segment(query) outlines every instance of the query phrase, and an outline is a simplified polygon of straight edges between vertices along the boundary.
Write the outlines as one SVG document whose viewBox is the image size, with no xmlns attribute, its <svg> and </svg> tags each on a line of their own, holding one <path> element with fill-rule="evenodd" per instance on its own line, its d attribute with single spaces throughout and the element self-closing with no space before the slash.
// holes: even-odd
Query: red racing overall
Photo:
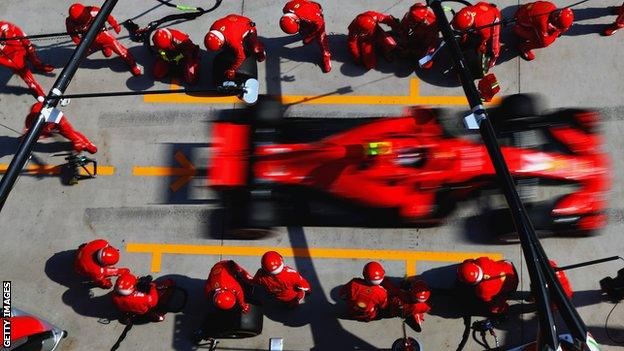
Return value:
<svg viewBox="0 0 624 351">
<path fill-rule="evenodd" d="M 428 54 L 433 53 L 437 48 L 440 42 L 435 15 L 432 10 L 427 7 L 422 3 L 412 5 L 401 21 L 401 39 L 405 54 L 417 60 Z M 433 59 L 422 67 L 426 69 L 433 65 Z"/>
<path fill-rule="evenodd" d="M 303 37 L 303 42 L 305 46 L 316 40 L 321 48 L 323 60 L 323 71 L 327 72 L 331 71 L 331 54 L 329 48 L 328 40 L 325 29 L 325 23 L 323 15 L 323 11 L 321 5 L 315 2 L 306 0 L 292 0 L 285 5 L 282 12 L 287 15 L 294 14 L 299 22 L 299 32 Z"/>
<path fill-rule="evenodd" d="M 368 70 L 375 68 L 377 63 L 375 52 L 375 46 L 381 47 L 385 58 L 389 61 L 391 60 L 390 54 L 397 48 L 397 42 L 393 37 L 380 26 L 380 24 L 385 24 L 389 26 L 398 33 L 400 30 L 400 24 L 398 20 L 392 16 L 373 11 L 367 11 L 357 16 L 351 23 L 348 28 L 348 41 L 349 49 L 355 61 L 362 64 Z"/>
<path fill-rule="evenodd" d="M 464 33 L 461 40 L 462 44 L 467 44 L 473 37 L 476 41 L 476 50 L 480 53 L 490 56 L 489 68 L 493 67 L 500 53 L 500 25 L 488 26 L 494 23 L 500 22 L 501 16 L 500 12 L 495 5 L 485 2 L 480 2 L 474 5 L 465 7 L 458 12 L 453 19 L 454 25 L 460 21 L 455 20 L 464 17 L 472 17 L 472 20 L 468 26 L 459 26 L 459 30 L 465 31 L 484 26 L 487 26 L 472 33 Z"/>
<path fill-rule="evenodd" d="M 467 260 L 463 262 L 471 261 L 481 268 L 483 273 L 483 277 L 481 281 L 474 286 L 474 292 L 476 297 L 481 301 L 487 303 L 491 314 L 496 314 L 506 313 L 508 306 L 507 301 L 512 293 L 516 291 L 518 284 L 518 278 L 515 268 L 511 262 L 505 261 L 494 261 L 486 257 L 481 257 L 474 260 Z"/>
<path fill-rule="evenodd" d="M 531 60 L 535 57 L 531 50 L 538 48 L 544 48 L 550 45 L 562 34 L 567 30 L 556 26 L 552 21 L 552 14 L 558 9 L 553 3 L 546 1 L 536 1 L 536 2 L 525 4 L 518 9 L 515 16 L 517 21 L 513 29 L 515 34 L 519 36 L 523 41 L 519 47 L 525 59 Z"/>
<path fill-rule="evenodd" d="M 77 274 L 86 276 L 100 288 L 108 289 L 113 286 L 110 277 L 117 276 L 130 272 L 127 268 L 117 268 L 109 266 L 103 266 L 98 263 L 95 257 L 96 253 L 102 248 L 110 246 L 106 240 L 98 239 L 82 245 L 81 245 L 77 252 L 74 263 L 74 269 Z"/>
<path fill-rule="evenodd" d="M 603 34 L 604 35 L 608 36 L 612 35 L 618 30 L 624 27 L 624 2 L 622 5 L 616 8 L 616 13 L 618 16 L 615 22 L 604 29 Z"/>
<path fill-rule="evenodd" d="M 16 75 L 20 76 L 32 91 L 38 96 L 45 96 L 46 94 L 34 77 L 28 66 L 28 60 L 38 71 L 49 72 L 53 70 L 52 66 L 44 64 L 36 54 L 35 48 L 29 40 L 24 38 L 17 40 L 0 40 L 0 65 L 4 66 L 12 70 Z M 13 24 L 5 21 L 0 21 L 0 38 L 6 38 L 25 37 L 26 35 L 20 28 Z"/>
<path fill-rule="evenodd" d="M 268 273 L 263 269 L 259 269 L 254 277 L 254 282 L 262 287 L 276 299 L 287 304 L 289 307 L 296 307 L 302 302 L 306 295 L 310 290 L 310 286 L 307 280 L 303 277 L 295 270 L 285 265 L 283 269 L 279 274 L 272 274 Z"/>
<path fill-rule="evenodd" d="M 114 51 L 119 56 L 127 63 L 131 70 L 132 74 L 136 76 L 141 74 L 141 68 L 137 65 L 133 56 L 113 35 L 109 30 L 103 27 L 95 39 L 87 54 L 87 56 L 97 51 L 101 50 L 106 57 L 110 57 Z M 86 32 L 100 10 L 100 8 L 95 6 L 85 6 L 81 16 L 76 22 L 70 17 L 66 17 L 66 28 L 69 33 L 74 32 Z M 112 26 L 116 33 L 120 33 L 121 27 L 113 16 L 109 16 L 107 22 Z M 70 35 L 75 44 L 79 44 L 83 34 L 74 34 Z"/>
<path fill-rule="evenodd" d="M 97 148 L 86 136 L 75 130 L 64 115 L 57 124 L 53 123 L 46 123 L 42 132 L 41 137 L 48 137 L 53 133 L 57 132 L 69 140 L 72 144 L 74 150 L 79 153 L 85 150 L 92 154 L 97 153 Z M 39 102 L 32 105 L 30 114 L 25 119 L 25 131 L 26 133 L 42 110 L 43 104 Z"/>
<path fill-rule="evenodd" d="M 368 322 L 373 320 L 378 316 L 379 310 L 385 309 L 388 305 L 388 294 L 385 288 L 379 285 L 372 285 L 368 283 L 363 279 L 359 278 L 354 278 L 340 289 L 340 297 L 347 302 L 350 315 L 357 320 Z"/>
<path fill-rule="evenodd" d="M 257 55 L 258 62 L 262 62 L 266 57 L 264 47 L 257 37 L 257 33 L 255 25 L 249 18 L 239 15 L 231 14 L 226 17 L 218 20 L 211 26 L 210 30 L 220 32 L 225 42 L 224 44 L 233 50 L 236 56 L 235 60 L 230 68 L 224 73 L 228 79 L 233 79 L 235 74 L 247 57 L 245 50 L 247 46 Z M 205 42 L 207 42 L 209 33 L 205 37 Z"/>
<path fill-rule="evenodd" d="M 226 290 L 235 295 L 237 303 L 245 313 L 249 308 L 249 306 L 246 302 L 243 288 L 241 285 L 240 280 L 251 284 L 253 278 L 248 272 L 235 262 L 231 260 L 224 260 L 217 263 L 212 267 L 205 285 L 205 295 L 212 301 L 213 295 L 220 290 Z"/>
<path fill-rule="evenodd" d="M 175 29 L 166 28 L 155 31 L 154 38 L 158 35 L 167 39 L 167 45 L 163 46 L 160 40 L 154 39 L 154 45 L 158 56 L 153 69 L 153 74 L 157 79 L 161 79 L 168 75 L 172 68 L 180 68 L 182 71 L 182 76 L 185 82 L 192 84 L 196 84 L 199 79 L 200 58 L 199 53 L 199 46 L 193 43 L 187 34 Z"/>
</svg>

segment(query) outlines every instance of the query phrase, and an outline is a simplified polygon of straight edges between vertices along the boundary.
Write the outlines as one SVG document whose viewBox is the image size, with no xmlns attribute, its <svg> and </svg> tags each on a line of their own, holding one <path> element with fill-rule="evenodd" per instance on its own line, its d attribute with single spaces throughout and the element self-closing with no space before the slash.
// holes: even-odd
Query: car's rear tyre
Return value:
<svg viewBox="0 0 624 351">
<path fill-rule="evenodd" d="M 227 195 L 226 205 L 228 213 L 227 224 L 228 222 L 227 230 L 228 236 L 239 239 L 260 239 L 271 235 L 273 227 L 279 225 L 279 217 L 277 205 L 271 197 L 269 190 L 245 191 L 235 193 L 231 193 Z"/>
</svg>

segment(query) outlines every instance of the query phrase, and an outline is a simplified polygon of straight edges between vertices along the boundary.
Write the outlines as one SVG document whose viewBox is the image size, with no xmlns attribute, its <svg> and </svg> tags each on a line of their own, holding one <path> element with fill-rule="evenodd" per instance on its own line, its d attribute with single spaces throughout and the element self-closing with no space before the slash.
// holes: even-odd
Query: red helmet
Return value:
<svg viewBox="0 0 624 351">
<path fill-rule="evenodd" d="M 131 294 L 135 291 L 135 287 L 137 283 L 137 279 L 133 274 L 127 273 L 118 277 L 118 278 L 115 284 L 115 291 L 120 295 L 127 296 Z"/>
<path fill-rule="evenodd" d="M 111 246 L 107 246 L 97 251 L 97 260 L 100 265 L 105 266 L 111 266 L 115 264 L 119 261 L 119 253 L 117 249 Z"/>
<path fill-rule="evenodd" d="M 551 20 L 552 24 L 561 30 L 564 31 L 568 30 L 572 25 L 574 21 L 574 15 L 573 11 L 569 8 L 565 8 L 558 11 L 553 12 L 551 15 Z"/>
<path fill-rule="evenodd" d="M 357 25 L 360 32 L 364 34 L 369 33 L 373 33 L 375 29 L 377 26 L 377 22 L 373 17 L 366 14 L 359 14 L 355 20 Z"/>
<path fill-rule="evenodd" d="M 71 5 L 69 9 L 69 15 L 70 19 L 74 21 L 78 21 L 83 18 L 83 17 L 86 13 L 86 9 L 85 6 L 79 3 L 74 3 L 76 4 Z"/>
<path fill-rule="evenodd" d="M 236 302 L 236 298 L 234 294 L 228 290 L 221 289 L 216 291 L 213 297 L 213 302 L 218 309 L 224 310 L 228 310 L 235 306 Z"/>
<path fill-rule="evenodd" d="M 458 268 L 458 276 L 459 280 L 465 283 L 473 285 L 478 284 L 483 278 L 483 271 L 481 267 L 477 265 L 474 261 L 470 260 L 465 260 Z"/>
<path fill-rule="evenodd" d="M 383 267 L 379 262 L 373 261 L 368 263 L 364 266 L 363 273 L 365 280 L 374 285 L 380 285 L 383 280 L 385 276 L 385 272 Z"/>
<path fill-rule="evenodd" d="M 464 31 L 472 27 L 474 23 L 476 14 L 467 8 L 464 8 L 458 12 L 454 17 L 451 24 L 452 24 L 453 28 L 459 31 Z"/>
<path fill-rule="evenodd" d="M 172 40 L 173 37 L 171 31 L 165 28 L 163 29 L 159 29 L 154 32 L 152 39 L 154 44 L 158 49 L 165 50 L 173 50 L 174 46 Z"/>
<path fill-rule="evenodd" d="M 274 251 L 268 251 L 262 256 L 261 263 L 263 269 L 267 272 L 274 275 L 281 273 L 284 267 L 283 257 L 278 253 Z"/>
<path fill-rule="evenodd" d="M 425 22 L 426 23 L 428 13 L 428 9 L 427 6 L 421 3 L 417 3 L 411 7 L 408 13 L 409 18 L 410 18 L 413 23 L 421 23 Z"/>
<path fill-rule="evenodd" d="M 299 22 L 300 20 L 298 16 L 292 13 L 288 13 L 284 15 L 283 15 L 280 20 L 280 27 L 285 33 L 290 34 L 295 34 L 300 31 L 299 30 L 300 26 L 299 27 Z"/>
<path fill-rule="evenodd" d="M 217 51 L 221 49 L 225 43 L 225 38 L 222 32 L 221 32 L 217 30 L 210 30 L 206 36 L 204 42 L 206 48 L 212 51 Z"/>
<path fill-rule="evenodd" d="M 431 293 L 428 286 L 425 281 L 421 280 L 416 280 L 411 284 L 410 288 L 410 292 L 414 299 L 415 299 L 419 302 L 426 302 L 429 298 Z"/>
</svg>

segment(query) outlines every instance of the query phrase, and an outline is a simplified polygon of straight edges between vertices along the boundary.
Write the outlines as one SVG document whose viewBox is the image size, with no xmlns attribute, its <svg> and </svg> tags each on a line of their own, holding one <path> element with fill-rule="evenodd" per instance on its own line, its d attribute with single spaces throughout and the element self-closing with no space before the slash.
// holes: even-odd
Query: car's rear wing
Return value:
<svg viewBox="0 0 624 351">
<path fill-rule="evenodd" d="M 226 122 L 217 122 L 213 124 L 213 143 L 212 154 L 209 160 L 208 177 L 208 185 L 211 187 L 230 187 L 245 186 L 248 180 L 250 156 L 250 135 L 251 129 L 249 125 Z"/>
</svg>

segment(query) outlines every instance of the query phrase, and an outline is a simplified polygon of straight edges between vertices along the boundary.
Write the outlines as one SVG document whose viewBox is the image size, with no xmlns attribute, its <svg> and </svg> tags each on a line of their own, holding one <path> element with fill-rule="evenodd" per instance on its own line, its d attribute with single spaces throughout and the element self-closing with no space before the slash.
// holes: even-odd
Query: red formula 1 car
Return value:
<svg viewBox="0 0 624 351">
<path fill-rule="evenodd" d="M 449 136 L 438 121 L 440 110 L 413 107 L 406 116 L 394 118 L 337 119 L 325 118 L 280 118 L 277 108 L 267 108 L 265 103 L 257 106 L 246 118 L 215 122 L 213 132 L 214 150 L 209 165 L 209 185 L 222 195 L 232 228 L 253 229 L 292 224 L 359 225 L 372 226 L 405 224 L 430 225 L 439 223 L 457 202 L 481 189 L 495 187 L 495 174 L 484 144 L 469 139 Z M 605 225 L 606 193 L 609 186 L 608 159 L 601 150 L 601 138 L 595 131 L 598 117 L 595 112 L 576 109 L 566 109 L 540 116 L 532 107 L 532 97 L 525 95 L 517 95 L 508 98 L 491 112 L 495 127 L 501 135 L 534 129 L 548 137 L 551 151 L 505 146 L 502 151 L 512 174 L 517 178 L 536 178 L 543 181 L 577 185 L 577 190 L 554 201 L 549 210 L 549 229 L 558 232 L 589 233 Z M 348 207 L 363 219 L 356 223 L 349 223 L 343 212 Z M 313 223 L 305 221 L 314 213 L 326 217 Z"/>
<path fill-rule="evenodd" d="M 53 351 L 57 349 L 62 339 L 68 335 L 67 332 L 39 318 L 14 308 L 11 311 L 11 317 L 6 320 L 8 324 L 6 324 L 4 319 L 0 317 L 0 320 L 3 324 L 4 328 L 10 328 L 10 341 L 4 340 L 3 346 L 9 350 L 30 350 Z"/>
</svg>

